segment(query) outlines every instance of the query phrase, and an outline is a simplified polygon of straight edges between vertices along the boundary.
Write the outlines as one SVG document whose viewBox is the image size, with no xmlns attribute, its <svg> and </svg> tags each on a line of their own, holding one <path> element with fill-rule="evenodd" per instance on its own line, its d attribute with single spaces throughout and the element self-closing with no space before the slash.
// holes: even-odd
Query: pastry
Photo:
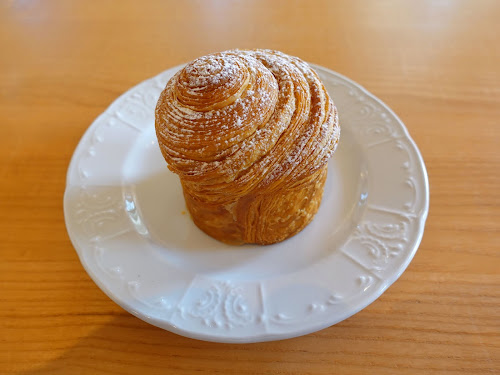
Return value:
<svg viewBox="0 0 500 375">
<path fill-rule="evenodd" d="M 286 239 L 302 230 L 313 218 L 319 207 L 327 174 L 327 162 L 337 146 L 340 133 L 337 110 L 316 73 L 301 59 L 271 50 L 231 50 L 201 57 L 191 62 L 169 80 L 158 101 L 155 113 L 156 132 L 160 148 L 170 170 L 179 176 L 186 204 L 194 223 L 207 234 L 225 243 L 234 244 L 252 243 L 261 244 L 272 244 Z"/>
</svg>

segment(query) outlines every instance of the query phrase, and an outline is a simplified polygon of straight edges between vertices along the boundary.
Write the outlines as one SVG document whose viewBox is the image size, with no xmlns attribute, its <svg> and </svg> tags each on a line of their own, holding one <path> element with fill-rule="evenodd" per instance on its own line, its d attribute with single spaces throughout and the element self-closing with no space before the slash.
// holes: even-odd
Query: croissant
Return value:
<svg viewBox="0 0 500 375">
<path fill-rule="evenodd" d="M 191 62 L 170 79 L 160 96 L 155 111 L 155 128 L 160 148 L 170 170 L 179 176 L 186 204 L 194 223 L 202 230 L 216 239 L 229 244 L 241 244 L 245 243 L 270 244 L 285 240 L 302 230 L 313 218 L 319 207 L 327 174 L 327 163 L 337 146 L 340 134 L 337 110 L 316 73 L 304 61 L 277 51 L 267 50 L 232 50 L 201 57 Z"/>
</svg>

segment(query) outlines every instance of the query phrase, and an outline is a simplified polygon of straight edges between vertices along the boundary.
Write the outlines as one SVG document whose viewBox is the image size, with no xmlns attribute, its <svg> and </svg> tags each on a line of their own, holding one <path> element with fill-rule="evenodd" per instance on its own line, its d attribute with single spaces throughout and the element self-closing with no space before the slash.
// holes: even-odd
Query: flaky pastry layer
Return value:
<svg viewBox="0 0 500 375">
<path fill-rule="evenodd" d="M 179 175 L 187 207 L 196 225 L 208 234 L 221 241 L 232 244 L 252 243 L 269 244 L 281 241 L 297 233 L 310 222 L 319 208 L 327 173 L 327 163 L 337 146 L 340 134 L 337 110 L 316 73 L 303 60 L 270 50 L 232 50 L 201 57 L 188 64 L 168 82 L 158 101 L 155 115 L 156 131 L 161 151 L 171 171 Z"/>
</svg>

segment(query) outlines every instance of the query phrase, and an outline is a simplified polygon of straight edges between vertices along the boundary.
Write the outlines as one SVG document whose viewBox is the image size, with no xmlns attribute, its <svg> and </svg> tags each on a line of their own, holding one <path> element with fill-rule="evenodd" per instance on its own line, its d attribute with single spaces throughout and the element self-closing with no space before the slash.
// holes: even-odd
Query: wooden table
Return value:
<svg viewBox="0 0 500 375">
<path fill-rule="evenodd" d="M 39 1 L 5 0 L 0 3 L 0 230 L 0 374 L 191 374 L 195 373 L 270 374 L 500 374 L 500 151 L 500 3 L 496 1 L 264 1 Z M 402 118 L 423 154 L 429 172 L 431 204 L 425 234 L 415 258 L 403 276 L 369 307 L 338 325 L 300 338 L 268 343 L 233 345 L 195 341 L 155 328 L 130 315 L 104 295 L 83 270 L 66 232 L 62 206 L 66 171 L 74 149 L 87 127 L 116 97 L 135 84 L 162 71 L 203 54 L 235 47 L 278 49 L 332 69 L 350 77 L 382 99 Z"/>
</svg>

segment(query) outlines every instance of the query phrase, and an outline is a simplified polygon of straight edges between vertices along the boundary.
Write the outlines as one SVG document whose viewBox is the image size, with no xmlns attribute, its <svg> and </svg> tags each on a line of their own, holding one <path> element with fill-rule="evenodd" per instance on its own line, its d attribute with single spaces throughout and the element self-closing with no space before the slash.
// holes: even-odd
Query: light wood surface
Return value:
<svg viewBox="0 0 500 375">
<path fill-rule="evenodd" d="M 178 1 L 46 1 L 5 0 L 0 3 L 0 374 L 190 374 L 201 373 L 260 374 L 500 374 L 500 122 L 500 1 L 487 1 Z M 422 243 L 407 272 L 372 305 L 336 326 L 299 338 L 275 342 L 238 345 L 208 343 L 184 338 L 141 322 L 108 299 L 84 272 L 65 230 L 62 205 L 66 171 L 74 149 L 87 127 L 116 97 L 135 84 L 166 69 L 200 55 L 236 47 L 245 48 L 260 47 L 277 49 L 339 72 L 355 80 L 386 102 L 404 121 L 422 153 L 428 169 L 431 201 L 430 212 Z"/>
</svg>

